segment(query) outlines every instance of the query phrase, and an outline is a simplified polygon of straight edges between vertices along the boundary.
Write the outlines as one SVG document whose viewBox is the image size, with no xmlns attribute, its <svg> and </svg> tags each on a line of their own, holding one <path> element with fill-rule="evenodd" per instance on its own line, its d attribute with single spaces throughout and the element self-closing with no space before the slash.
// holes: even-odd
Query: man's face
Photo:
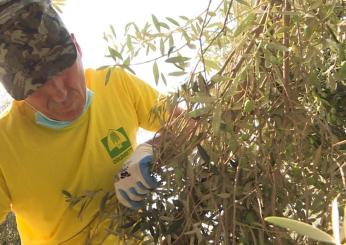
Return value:
<svg viewBox="0 0 346 245">
<path fill-rule="evenodd" d="M 34 108 L 48 117 L 52 119 L 63 121 L 70 121 L 79 117 L 83 111 L 86 98 L 86 89 L 84 73 L 84 69 L 81 60 L 81 51 L 77 43 L 76 44 L 78 55 L 74 64 L 55 76 L 49 78 L 44 85 L 27 97 L 25 100 L 28 103 Z"/>
</svg>

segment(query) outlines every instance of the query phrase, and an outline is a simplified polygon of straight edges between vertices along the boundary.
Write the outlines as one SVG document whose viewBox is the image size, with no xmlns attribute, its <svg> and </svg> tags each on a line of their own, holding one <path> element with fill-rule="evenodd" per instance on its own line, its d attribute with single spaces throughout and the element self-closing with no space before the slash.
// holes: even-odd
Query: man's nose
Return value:
<svg viewBox="0 0 346 245">
<path fill-rule="evenodd" d="M 67 95 L 67 87 L 66 87 L 64 82 L 63 77 L 59 76 L 52 78 L 50 82 L 51 82 L 51 99 L 55 101 L 56 102 L 62 102 L 66 99 Z"/>
</svg>

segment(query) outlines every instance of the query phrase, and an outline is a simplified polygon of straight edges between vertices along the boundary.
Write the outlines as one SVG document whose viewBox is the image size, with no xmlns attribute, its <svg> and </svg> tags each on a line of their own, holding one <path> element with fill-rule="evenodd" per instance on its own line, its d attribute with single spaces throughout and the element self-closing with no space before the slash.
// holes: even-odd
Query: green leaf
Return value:
<svg viewBox="0 0 346 245">
<path fill-rule="evenodd" d="M 116 33 L 114 28 L 113 25 L 110 25 L 110 28 L 112 33 L 114 37 L 115 39 L 116 37 Z"/>
<path fill-rule="evenodd" d="M 102 198 L 100 202 L 100 205 L 99 209 L 101 216 L 104 213 L 107 201 L 108 201 L 110 196 L 112 196 L 110 192 L 106 192 L 106 193 Z"/>
<path fill-rule="evenodd" d="M 212 126 L 215 136 L 216 135 L 218 134 L 220 130 L 221 120 L 221 116 L 222 112 L 220 107 L 216 107 L 218 108 L 215 108 L 213 117 Z"/>
<path fill-rule="evenodd" d="M 131 36 L 128 35 L 127 37 L 127 41 L 126 44 L 129 51 L 132 52 L 133 50 L 133 48 Z"/>
<path fill-rule="evenodd" d="M 160 49 L 161 55 L 165 55 L 165 48 L 163 39 L 161 37 L 160 42 Z"/>
<path fill-rule="evenodd" d="M 128 66 L 129 65 L 131 60 L 130 61 L 130 57 L 127 57 L 123 63 L 123 65 Z"/>
<path fill-rule="evenodd" d="M 207 68 L 216 69 L 214 70 L 219 70 L 220 68 L 221 67 L 217 64 L 218 63 L 214 61 L 209 59 L 204 59 L 205 64 Z"/>
<path fill-rule="evenodd" d="M 105 81 L 105 85 L 107 85 L 109 81 L 112 70 L 110 67 L 107 71 Z"/>
<path fill-rule="evenodd" d="M 192 31 L 193 31 L 195 35 L 199 35 L 200 34 L 194 25 L 191 25 Z"/>
<path fill-rule="evenodd" d="M 302 235 L 305 235 L 310 238 L 319 241 L 335 244 L 335 240 L 332 236 L 325 232 L 317 228 L 316 228 L 309 224 L 302 222 L 282 217 L 278 217 L 273 216 L 269 217 L 266 217 L 265 220 L 266 221 L 273 224 L 283 228 L 286 228 L 296 232 Z"/>
<path fill-rule="evenodd" d="M 217 196 L 223 199 L 226 199 L 231 197 L 231 194 L 229 193 L 219 193 L 221 194 L 217 194 Z"/>
<path fill-rule="evenodd" d="M 106 36 L 108 36 L 105 32 L 103 35 L 103 39 L 107 42 L 108 42 L 108 37 Z"/>
<path fill-rule="evenodd" d="M 188 44 L 191 40 L 191 39 L 188 35 L 184 29 L 182 32 L 182 34 Z"/>
<path fill-rule="evenodd" d="M 136 222 L 135 220 L 131 220 L 126 223 L 120 226 L 120 228 L 125 229 L 132 227 Z"/>
<path fill-rule="evenodd" d="M 141 227 L 142 221 L 140 221 L 136 223 L 133 227 L 130 234 L 132 234 L 132 235 L 136 233 Z"/>
<path fill-rule="evenodd" d="M 249 112 L 253 111 L 254 107 L 255 107 L 255 103 L 251 100 L 246 100 L 246 102 L 244 104 L 244 112 L 247 113 L 251 113 Z"/>
<path fill-rule="evenodd" d="M 251 7 L 249 3 L 244 0 L 235 0 L 241 4 L 245 5 L 249 7 Z"/>
<path fill-rule="evenodd" d="M 229 2 L 227 1 L 223 1 L 223 7 L 222 11 L 225 16 L 227 13 L 228 6 Z"/>
<path fill-rule="evenodd" d="M 214 83 L 222 82 L 224 81 L 228 81 L 232 79 L 230 76 L 224 76 L 217 73 L 217 75 L 216 73 L 213 77 L 212 75 L 211 81 Z"/>
<path fill-rule="evenodd" d="M 66 199 L 73 197 L 72 196 L 72 194 L 65 190 L 62 190 L 62 192 Z"/>
<path fill-rule="evenodd" d="M 133 74 L 135 75 L 136 74 L 133 69 L 132 69 L 127 65 L 123 65 L 125 64 L 119 66 L 129 71 Z"/>
<path fill-rule="evenodd" d="M 209 104 L 215 102 L 216 98 L 216 97 L 209 96 L 203 95 L 199 95 L 191 97 L 190 98 L 189 96 L 188 101 L 195 103 L 207 103 Z"/>
<path fill-rule="evenodd" d="M 209 10 L 208 15 L 212 17 L 216 16 L 216 13 L 212 11 L 210 11 Z"/>
<path fill-rule="evenodd" d="M 345 238 L 346 235 L 346 205 L 344 206 L 344 210 L 343 225 L 343 232 Z"/>
<path fill-rule="evenodd" d="M 207 114 L 209 112 L 209 108 L 205 107 L 201 108 L 191 111 L 186 114 L 189 117 L 194 118 Z"/>
<path fill-rule="evenodd" d="M 206 164 L 210 163 L 210 159 L 211 160 L 209 155 L 207 151 L 199 144 L 197 146 L 197 150 L 199 154 L 205 163 L 208 163 Z"/>
<path fill-rule="evenodd" d="M 266 47 L 272 50 L 277 50 L 285 52 L 288 51 L 288 48 L 282 44 L 277 42 L 271 42 L 267 44 Z"/>
<path fill-rule="evenodd" d="M 108 47 L 108 49 L 112 58 L 114 59 L 112 60 L 116 60 L 116 58 L 118 58 L 122 60 L 123 59 L 120 53 L 116 50 L 110 47 Z"/>
<path fill-rule="evenodd" d="M 313 10 L 318 8 L 324 3 L 320 0 L 316 0 L 318 1 L 314 1 L 314 3 L 310 5 L 307 12 L 311 10 Z"/>
<path fill-rule="evenodd" d="M 156 51 L 156 46 L 154 44 L 150 43 L 147 44 L 149 48 L 153 51 Z"/>
<path fill-rule="evenodd" d="M 169 57 L 173 50 L 174 50 L 175 46 L 171 46 L 170 44 L 170 47 L 168 51 L 168 55 L 167 53 L 168 57 Z"/>
<path fill-rule="evenodd" d="M 153 71 L 154 79 L 157 86 L 159 79 L 159 71 L 158 66 L 156 60 L 153 65 Z"/>
<path fill-rule="evenodd" d="M 241 33 L 243 32 L 246 33 L 251 25 L 255 22 L 256 18 L 256 14 L 254 12 L 250 12 L 245 19 L 242 20 L 233 33 L 234 37 L 236 37 Z"/>
<path fill-rule="evenodd" d="M 183 63 L 189 60 L 190 60 L 190 58 L 181 56 L 175 56 L 177 57 L 172 57 L 165 60 L 165 62 L 170 63 Z"/>
<path fill-rule="evenodd" d="M 136 25 L 135 24 L 134 22 L 130 22 L 126 24 L 125 29 L 125 33 L 128 33 L 129 30 L 132 25 Z"/>
<path fill-rule="evenodd" d="M 299 12 L 291 11 L 283 11 L 282 14 L 285 15 L 294 16 L 298 16 L 301 14 Z"/>
<path fill-rule="evenodd" d="M 152 15 L 152 18 L 154 25 L 158 32 L 160 32 L 160 24 L 158 20 L 155 15 Z"/>
<path fill-rule="evenodd" d="M 167 81 L 163 73 L 161 73 L 161 78 L 164 84 L 167 86 Z"/>
<path fill-rule="evenodd" d="M 168 30 L 170 29 L 168 25 L 166 23 L 162 22 L 158 23 L 160 24 L 160 26 Z"/>
<path fill-rule="evenodd" d="M 175 71 L 177 72 L 172 72 L 167 75 L 171 76 L 181 76 L 186 74 L 186 72 L 182 71 Z"/>
<path fill-rule="evenodd" d="M 340 80 L 346 80 L 346 61 L 342 61 L 344 62 L 341 62 L 341 66 L 339 70 L 337 71 L 336 78 Z"/>
<path fill-rule="evenodd" d="M 190 21 L 190 19 L 188 17 L 184 16 L 179 16 L 180 18 L 186 21 Z"/>
<path fill-rule="evenodd" d="M 180 26 L 178 22 L 172 18 L 168 17 L 166 17 L 167 20 L 173 24 L 177 26 Z"/>
</svg>

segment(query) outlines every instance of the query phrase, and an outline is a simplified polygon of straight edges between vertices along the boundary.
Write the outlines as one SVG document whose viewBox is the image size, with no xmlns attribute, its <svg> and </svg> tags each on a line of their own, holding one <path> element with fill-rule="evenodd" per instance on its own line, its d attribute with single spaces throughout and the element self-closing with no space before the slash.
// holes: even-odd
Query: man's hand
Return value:
<svg viewBox="0 0 346 245">
<path fill-rule="evenodd" d="M 150 167 L 152 162 L 153 156 L 152 147 L 149 143 L 144 143 L 139 145 L 130 157 L 124 164 L 123 168 L 120 172 L 118 176 L 118 180 L 114 184 L 117 198 L 120 203 L 129 208 L 134 209 L 138 209 L 144 205 L 144 199 L 149 192 L 157 187 L 158 184 L 155 178 L 151 174 Z"/>
</svg>

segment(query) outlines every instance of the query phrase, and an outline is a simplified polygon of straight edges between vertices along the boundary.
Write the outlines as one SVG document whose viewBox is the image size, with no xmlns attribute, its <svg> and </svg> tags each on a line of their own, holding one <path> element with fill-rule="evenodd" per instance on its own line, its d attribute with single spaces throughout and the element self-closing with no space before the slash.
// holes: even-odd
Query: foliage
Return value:
<svg viewBox="0 0 346 245">
<path fill-rule="evenodd" d="M 102 219 L 110 219 L 114 222 L 109 231 L 114 234 L 129 236 L 139 231 L 146 235 L 150 235 L 154 242 L 182 244 L 299 244 L 308 242 L 306 237 L 290 235 L 266 223 L 263 217 L 272 216 L 285 216 L 293 219 L 316 224 L 326 231 L 330 230 L 328 203 L 345 189 L 346 183 L 343 170 L 345 166 L 346 112 L 344 103 L 346 99 L 345 2 L 333 0 L 283 1 L 270 0 L 246 1 L 223 1 L 214 6 L 215 1 L 210 1 L 206 10 L 194 19 L 185 17 L 160 19 L 153 15 L 151 20 L 142 27 L 130 22 L 125 29 L 125 40 L 118 40 L 113 26 L 105 38 L 108 42 L 109 56 L 114 59 L 114 66 L 120 66 L 133 72 L 135 65 L 152 62 L 154 81 L 167 84 L 167 76 L 179 76 L 184 82 L 177 92 L 170 94 L 167 99 L 167 109 L 174 110 L 178 105 L 186 109 L 185 113 L 176 118 L 170 118 L 156 141 L 158 146 L 155 152 L 156 161 L 153 169 L 161 180 L 161 185 L 149 199 L 145 208 L 137 213 L 118 207 L 116 215 L 103 212 Z M 160 71 L 162 62 L 170 64 L 172 68 L 168 74 Z M 151 60 L 137 61 L 144 53 Z M 114 207 L 114 202 L 106 199 L 103 203 Z"/>
<path fill-rule="evenodd" d="M 19 235 L 17 231 L 16 226 L 15 216 L 13 213 L 9 213 L 7 217 L 6 222 L 0 225 L 0 244 L 9 245 L 14 245 L 21 244 Z"/>
<path fill-rule="evenodd" d="M 62 13 L 61 7 L 62 7 L 66 4 L 66 0 L 52 0 L 52 5 L 56 11 L 57 11 L 61 13 Z"/>
</svg>

